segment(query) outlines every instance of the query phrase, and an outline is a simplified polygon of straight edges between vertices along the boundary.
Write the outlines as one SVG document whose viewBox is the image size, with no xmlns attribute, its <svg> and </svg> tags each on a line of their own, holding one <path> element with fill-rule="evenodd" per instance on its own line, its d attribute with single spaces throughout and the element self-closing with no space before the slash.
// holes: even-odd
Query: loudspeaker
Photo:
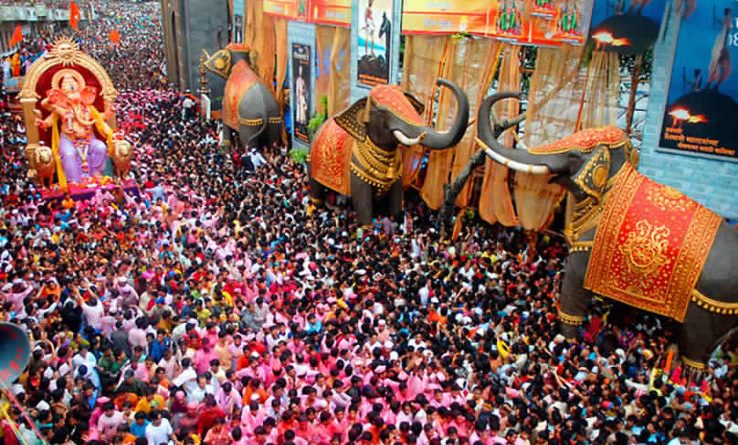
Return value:
<svg viewBox="0 0 738 445">
<path fill-rule="evenodd" d="M 5 387 L 13 383 L 24 371 L 29 361 L 31 353 L 31 347 L 30 342 L 24 331 L 16 325 L 11 323 L 0 323 L 0 384 Z"/>
</svg>

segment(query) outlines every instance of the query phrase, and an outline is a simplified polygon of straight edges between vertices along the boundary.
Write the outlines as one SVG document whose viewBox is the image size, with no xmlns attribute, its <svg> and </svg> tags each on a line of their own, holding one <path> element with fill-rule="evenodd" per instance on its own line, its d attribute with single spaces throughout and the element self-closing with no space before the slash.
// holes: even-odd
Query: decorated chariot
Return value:
<svg viewBox="0 0 738 445">
<path fill-rule="evenodd" d="M 105 69 L 93 58 L 81 51 L 77 43 L 67 38 L 59 38 L 55 42 L 49 52 L 31 66 L 26 76 L 19 96 L 28 138 L 25 153 L 30 165 L 29 174 L 48 192 L 78 192 L 112 184 L 117 179 L 124 181 L 129 171 L 133 152 L 131 144 L 116 132 L 116 125 L 114 104 L 118 94 Z"/>
</svg>

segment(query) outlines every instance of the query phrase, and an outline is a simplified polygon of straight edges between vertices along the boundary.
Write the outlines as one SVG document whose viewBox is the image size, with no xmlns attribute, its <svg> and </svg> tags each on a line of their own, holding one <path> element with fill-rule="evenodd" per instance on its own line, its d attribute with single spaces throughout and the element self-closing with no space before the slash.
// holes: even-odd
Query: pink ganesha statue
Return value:
<svg viewBox="0 0 738 445">
<path fill-rule="evenodd" d="M 41 106 L 50 113 L 45 119 L 41 119 L 41 113 L 37 111 L 36 124 L 43 130 L 50 128 L 56 130 L 55 125 L 58 125 L 59 138 L 58 147 L 62 170 L 67 182 L 80 184 L 84 178 L 103 175 L 108 157 L 108 144 L 95 137 L 94 128 L 108 139 L 113 138 L 112 130 L 105 121 L 113 113 L 112 109 L 105 110 L 105 115 L 100 114 L 93 104 L 97 95 L 97 88 L 85 85 L 84 79 L 80 73 L 71 69 L 62 69 L 55 74 L 52 83 L 52 88 L 47 91 L 46 96 L 41 102 Z"/>
</svg>

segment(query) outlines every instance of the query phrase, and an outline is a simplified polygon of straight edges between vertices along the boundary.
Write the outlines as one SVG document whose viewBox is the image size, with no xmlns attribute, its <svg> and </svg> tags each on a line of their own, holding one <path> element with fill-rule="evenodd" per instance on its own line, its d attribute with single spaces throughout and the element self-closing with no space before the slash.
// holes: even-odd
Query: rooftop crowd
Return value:
<svg viewBox="0 0 738 445">
<path fill-rule="evenodd" d="M 44 201 L 26 174 L 23 127 L 15 117 L 1 113 L 0 295 L 3 303 L 0 319 L 20 324 L 32 339 L 32 356 L 26 373 L 10 387 L 34 422 L 31 426 L 13 405 L 8 412 L 20 429 L 17 437 L 6 419 L 1 422 L 5 444 L 39 444 L 34 428 L 51 444 L 385 444 L 738 444 L 738 355 L 733 341 L 716 350 L 704 375 L 692 378 L 669 353 L 672 324 L 638 312 L 615 318 L 602 303 L 577 340 L 567 340 L 557 334 L 555 304 L 567 247 L 556 236 L 541 236 L 534 254 L 521 231 L 478 223 L 465 225 L 457 241 L 449 241 L 436 231 L 436 214 L 409 198 L 403 222 L 380 217 L 371 229 L 357 228 L 350 208 L 335 200 L 329 208 L 315 208 L 308 202 L 305 167 L 292 161 L 284 147 L 257 153 L 219 151 L 216 122 L 182 118 L 182 95 L 163 82 L 157 69 L 163 53 L 157 3 L 119 3 L 114 16 L 106 16 L 83 29 L 83 47 L 108 67 L 120 94 L 117 106 L 120 126 L 138 150 L 133 171 L 140 193 L 99 192 L 89 201 Z M 105 39 L 111 26 L 122 26 L 122 44 L 116 49 Z"/>
</svg>

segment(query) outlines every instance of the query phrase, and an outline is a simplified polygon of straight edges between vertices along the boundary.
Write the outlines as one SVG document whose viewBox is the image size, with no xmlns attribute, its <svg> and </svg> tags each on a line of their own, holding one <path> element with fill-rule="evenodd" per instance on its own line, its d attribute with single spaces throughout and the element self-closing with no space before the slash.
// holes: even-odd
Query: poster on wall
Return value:
<svg viewBox="0 0 738 445">
<path fill-rule="evenodd" d="M 594 0 L 496 0 L 495 8 L 491 30 L 488 35 L 509 43 L 518 44 L 544 46 L 558 46 L 565 43 L 579 45 L 585 44 L 590 24 Z"/>
<path fill-rule="evenodd" d="M 592 20 L 591 39 L 595 41 L 596 48 L 609 52 L 628 55 L 635 54 L 641 54 L 653 46 L 658 36 L 665 12 L 667 0 L 598 0 L 595 5 Z"/>
<path fill-rule="evenodd" d="M 738 60 L 738 27 L 736 23 L 738 16 L 738 3 L 734 0 L 701 0 L 690 9 L 685 10 L 678 38 L 668 97 L 663 119 L 660 140 L 660 148 L 685 154 L 694 154 L 738 161 L 738 126 L 735 121 L 738 114 L 738 75 L 733 68 Z"/>
<path fill-rule="evenodd" d="M 395 0 L 358 0 L 360 18 L 357 42 L 357 51 L 355 55 L 357 67 L 357 83 L 369 87 L 388 84 L 390 80 L 390 67 L 392 54 L 391 50 L 392 42 L 392 20 Z"/>
<path fill-rule="evenodd" d="M 295 138 L 309 145 L 308 125 L 310 117 L 310 104 L 312 103 L 311 78 L 312 56 L 312 49 L 309 45 L 298 43 L 293 43 L 291 52 L 292 62 L 292 71 L 294 91 L 293 116 Z"/>
<path fill-rule="evenodd" d="M 234 43 L 243 43 L 243 34 L 245 9 L 245 5 L 244 0 L 237 0 L 233 2 L 233 30 L 232 39 Z"/>
</svg>

